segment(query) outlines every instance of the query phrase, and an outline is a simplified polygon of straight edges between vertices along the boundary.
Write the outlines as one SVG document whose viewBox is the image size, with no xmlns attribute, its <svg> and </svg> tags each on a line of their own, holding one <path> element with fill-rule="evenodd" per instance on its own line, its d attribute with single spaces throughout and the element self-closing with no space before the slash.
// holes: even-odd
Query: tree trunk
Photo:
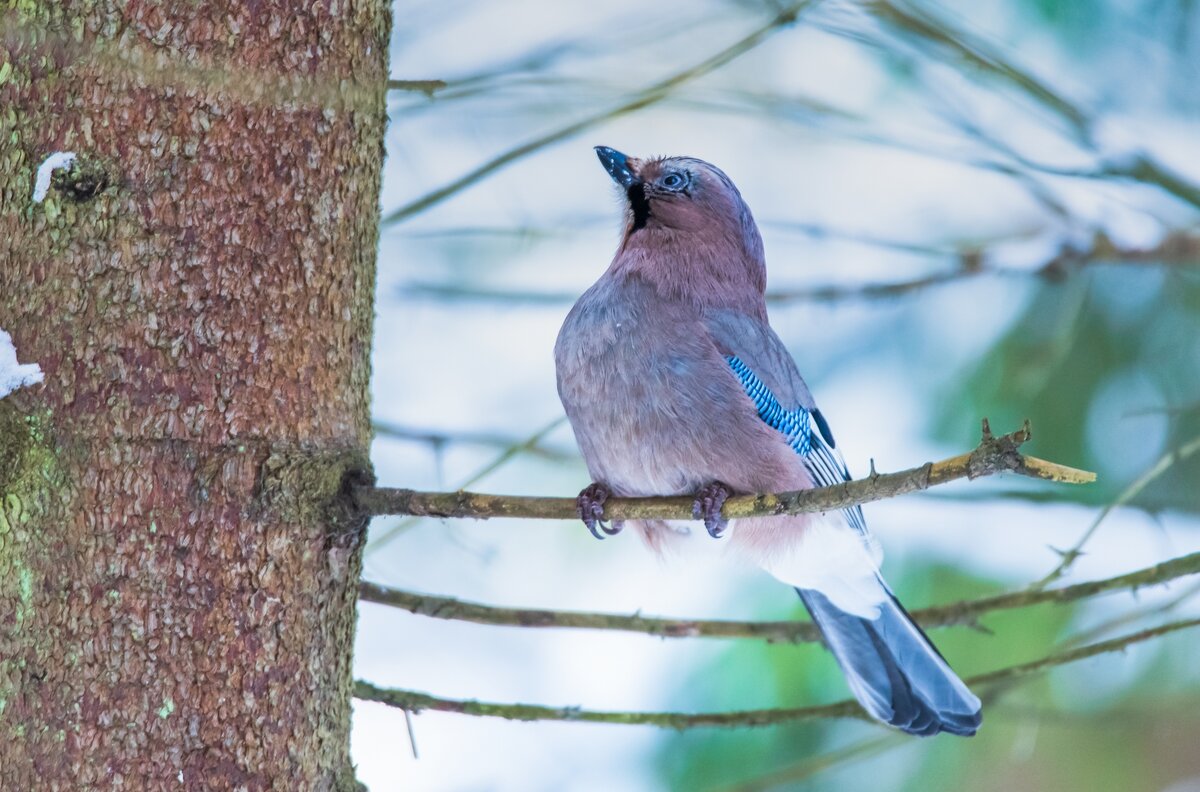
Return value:
<svg viewBox="0 0 1200 792">
<path fill-rule="evenodd" d="M 218 789 L 343 790 L 355 787 L 349 756 L 351 656 L 363 523 L 345 501 L 346 483 L 368 475 L 370 349 L 390 18 L 387 0 L 268 0 L 143 3 L 108 0 L 32 3 L 0 1 L 0 325 L 11 333 L 23 362 L 39 362 L 46 381 L 0 402 L 0 789 Z M 78 153 L 76 167 L 59 173 L 45 203 L 31 201 L 37 165 L 56 149 Z"/>
</svg>

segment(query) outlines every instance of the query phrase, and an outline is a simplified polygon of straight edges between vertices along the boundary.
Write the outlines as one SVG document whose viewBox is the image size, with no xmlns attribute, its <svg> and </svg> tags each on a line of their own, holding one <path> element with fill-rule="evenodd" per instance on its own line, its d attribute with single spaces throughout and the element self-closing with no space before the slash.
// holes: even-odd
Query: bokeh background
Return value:
<svg viewBox="0 0 1200 792">
<path fill-rule="evenodd" d="M 391 95 L 374 362 L 375 463 L 382 485 L 569 496 L 589 482 L 556 397 L 551 346 L 572 300 L 604 271 L 617 242 L 621 205 L 590 147 L 602 143 L 634 155 L 689 154 L 717 163 L 741 187 L 766 241 L 772 321 L 808 379 L 854 472 L 897 470 L 973 448 L 983 415 L 1001 432 L 1032 421 L 1031 454 L 1099 472 L 1090 487 L 1047 486 L 1007 475 L 869 505 L 865 515 L 887 551 L 884 573 L 912 609 L 1028 587 L 1100 579 L 1200 550 L 1200 88 L 1200 5 L 1192 0 L 996 0 L 771 3 L 755 0 L 573 3 L 544 0 L 418 0 L 397 5 L 392 62 L 396 78 L 446 80 L 431 94 L 397 88 Z M 992 689 L 978 737 L 913 740 L 855 720 L 754 729 L 671 732 L 648 727 L 516 722 L 428 712 L 411 717 L 379 704 L 356 703 L 353 748 L 361 779 L 374 790 L 1200 790 L 1200 633 L 1184 631 Z M 471 625 L 362 604 L 355 674 L 376 683 L 453 697 L 609 709 L 697 711 L 816 704 L 849 695 L 833 660 L 820 646 Z M 503 605 L 711 618 L 805 618 L 790 590 L 729 558 L 701 532 L 688 555 L 660 562 L 629 534 L 598 544 L 579 524 L 523 521 L 464 522 L 386 518 L 372 523 L 366 579 L 399 588 Z M 1200 613 L 1196 577 L 1161 586 L 989 615 L 978 626 L 935 629 L 933 639 L 963 676 L 989 671 Z M 1051 581 L 1070 547 L 1083 551 Z"/>
</svg>

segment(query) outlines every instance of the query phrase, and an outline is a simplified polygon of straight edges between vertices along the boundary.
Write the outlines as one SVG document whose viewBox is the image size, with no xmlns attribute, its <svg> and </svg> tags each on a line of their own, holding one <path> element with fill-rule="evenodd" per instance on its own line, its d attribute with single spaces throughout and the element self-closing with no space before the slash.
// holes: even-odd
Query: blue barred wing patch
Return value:
<svg viewBox="0 0 1200 792">
<path fill-rule="evenodd" d="M 764 382 L 736 355 L 727 355 L 726 360 L 745 391 L 754 404 L 761 420 L 784 435 L 790 447 L 802 456 L 816 487 L 831 486 L 853 480 L 840 454 L 836 449 L 835 443 L 828 425 L 820 411 L 815 408 L 811 411 L 799 406 L 791 410 L 785 409 Z M 860 533 L 866 535 L 865 519 L 859 505 L 842 510 L 848 522 Z"/>
<path fill-rule="evenodd" d="M 799 454 L 807 456 L 811 449 L 811 432 L 809 411 L 801 407 L 791 410 L 784 409 L 772 392 L 752 370 L 736 356 L 730 355 L 726 359 L 747 394 L 755 405 L 760 419 L 784 435 L 792 448 Z"/>
</svg>

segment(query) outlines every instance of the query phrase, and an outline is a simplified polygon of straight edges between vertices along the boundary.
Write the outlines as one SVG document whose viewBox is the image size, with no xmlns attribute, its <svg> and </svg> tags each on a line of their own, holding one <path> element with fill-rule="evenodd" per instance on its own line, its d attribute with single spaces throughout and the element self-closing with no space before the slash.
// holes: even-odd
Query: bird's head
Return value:
<svg viewBox="0 0 1200 792">
<path fill-rule="evenodd" d="M 724 172 L 705 161 L 689 157 L 637 159 L 605 146 L 596 146 L 595 150 L 601 163 L 625 195 L 626 225 L 619 257 L 623 254 L 640 264 L 638 268 L 658 267 L 665 263 L 713 271 L 693 273 L 723 280 L 743 280 L 758 290 L 765 285 L 762 240 L 750 211 L 737 188 Z M 673 280 L 684 274 L 676 272 Z"/>
</svg>

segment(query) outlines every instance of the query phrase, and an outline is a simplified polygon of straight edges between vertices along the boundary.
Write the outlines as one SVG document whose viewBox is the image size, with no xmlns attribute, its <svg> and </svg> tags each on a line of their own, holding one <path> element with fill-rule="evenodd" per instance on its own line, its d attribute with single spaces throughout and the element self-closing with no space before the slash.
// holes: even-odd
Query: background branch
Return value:
<svg viewBox="0 0 1200 792">
<path fill-rule="evenodd" d="M 1096 532 L 1107 516 L 1115 509 L 1131 501 L 1150 484 L 1173 466 L 1200 451 L 1200 435 L 1180 446 L 1169 451 L 1120 493 L 1114 501 L 1106 505 L 1076 543 L 1069 549 L 1061 552 L 1061 559 L 1058 565 L 1047 575 L 1030 586 L 1034 590 L 1041 589 L 1064 576 L 1074 563 L 1083 553 L 1083 548 Z"/>
<path fill-rule="evenodd" d="M 486 702 L 443 698 L 413 691 L 384 688 L 360 680 L 355 683 L 355 697 L 361 700 L 373 701 L 413 712 L 429 710 L 526 721 L 547 720 L 648 725 L 681 729 L 700 727 L 749 727 L 827 718 L 844 718 L 869 719 L 856 701 L 850 700 L 815 706 L 702 713 L 599 711 L 580 708 Z M 1007 667 L 965 679 L 967 685 L 976 686 L 1007 682 L 1052 668 L 1095 656 L 1122 650 L 1130 646 L 1171 633 L 1200 626 L 1200 619 L 1194 618 L 1173 622 L 1046 656 L 1030 662 Z"/>
<path fill-rule="evenodd" d="M 997 49 L 988 46 L 979 38 L 924 9 L 900 0 L 873 0 L 867 5 L 876 16 L 894 29 L 932 45 L 928 53 L 996 77 L 1021 91 L 1041 106 L 1051 111 L 1065 123 L 1078 144 L 1091 151 L 1098 153 L 1094 120 L 1091 115 L 1027 71 L 1006 60 Z M 1092 178 L 1121 178 L 1153 185 L 1194 207 L 1200 208 L 1200 187 L 1147 153 L 1141 151 L 1109 158 L 1091 172 L 1077 174 Z"/>
<path fill-rule="evenodd" d="M 606 122 L 660 102 L 679 86 L 715 70 L 762 43 L 773 33 L 794 22 L 800 13 L 813 0 L 804 0 L 792 4 L 778 13 L 773 19 L 747 36 L 699 63 L 637 92 L 630 100 L 616 107 L 584 118 L 510 149 L 451 182 L 385 215 L 381 222 L 381 228 L 393 225 L 445 200 L 460 191 L 478 182 L 492 173 L 547 146 L 573 137 Z"/>
<path fill-rule="evenodd" d="M 576 458 L 572 454 L 544 445 L 537 441 L 531 443 L 528 438 L 519 439 L 508 435 L 483 431 L 449 431 L 419 428 L 400 425 L 385 421 L 376 420 L 371 423 L 376 437 L 384 437 L 402 441 L 421 443 L 440 449 L 451 444 L 475 445 L 497 447 L 506 450 L 515 449 L 531 455 L 558 461 Z M 555 428 L 560 422 L 555 422 Z"/>
<path fill-rule="evenodd" d="M 864 739 L 822 754 L 808 757 L 799 762 L 729 787 L 720 792 L 761 792 L 779 785 L 806 778 L 859 757 L 915 744 L 902 733 L 890 732 L 884 735 Z M 1200 590 L 1195 585 L 1169 602 L 1148 609 L 1140 609 L 1124 614 L 1074 636 L 1059 644 L 1058 651 L 1073 649 L 1117 626 L 1122 626 L 1150 615 L 1159 615 L 1169 612 Z M 1028 675 L 1009 679 L 1002 683 L 990 684 L 983 697 L 990 717 L 1015 714 L 1012 707 L 998 708 L 997 704 L 1020 685 L 1036 677 Z M 1117 721 L 1128 724 L 1131 713 L 1121 713 Z M 1060 717 L 1064 714 L 1048 710 L 1046 714 Z M 1109 725 L 1115 721 L 1108 717 L 1102 722 Z M 1161 715 L 1161 708 L 1155 707 L 1151 712 Z"/>
<path fill-rule="evenodd" d="M 436 79 L 414 80 L 389 79 L 387 83 L 388 90 L 419 92 L 424 93 L 427 97 L 431 97 L 438 91 L 447 88 L 447 81 Z"/>
<path fill-rule="evenodd" d="M 785 304 L 804 301 L 831 302 L 856 299 L 867 300 L 893 298 L 984 275 L 1019 278 L 1037 278 L 1058 281 L 1077 271 L 1096 264 L 1151 266 L 1200 267 L 1200 235 L 1180 230 L 1165 235 L 1157 244 L 1141 247 L 1118 245 L 1101 232 L 1096 234 L 1087 248 L 1064 243 L 1053 256 L 1035 267 L 1019 269 L 992 263 L 993 254 L 986 248 L 964 247 L 956 251 L 923 251 L 928 255 L 950 255 L 954 266 L 912 278 L 851 285 L 834 284 L 770 290 L 766 300 L 772 304 Z M 532 290 L 500 290 L 461 283 L 418 283 L 407 284 L 403 289 L 406 295 L 441 299 L 526 304 L 561 304 L 573 302 L 578 297 L 578 293 Z"/>
<path fill-rule="evenodd" d="M 359 600 L 399 608 L 417 615 L 489 625 L 546 628 L 577 628 L 636 632 L 664 638 L 694 637 L 755 638 L 775 642 L 812 642 L 820 639 L 815 627 L 807 621 L 751 621 L 674 619 L 648 616 L 499 607 L 395 589 L 364 581 L 360 585 Z M 1125 574 L 1050 590 L 1025 590 L 914 610 L 911 615 L 925 628 L 975 624 L 979 616 L 995 611 L 1027 607 L 1045 603 L 1068 603 L 1110 592 L 1161 584 L 1200 572 L 1200 551 Z"/>
<path fill-rule="evenodd" d="M 468 487 L 485 478 L 523 453 L 531 452 L 540 447 L 540 443 L 567 420 L 565 415 L 560 415 L 524 439 L 513 443 L 504 449 L 494 458 L 461 484 L 460 488 Z M 420 521 L 420 515 L 400 521 L 372 539 L 365 551 L 365 556 L 372 556 L 406 530 Z"/>
<path fill-rule="evenodd" d="M 862 759 L 905 745 L 912 745 L 914 741 L 903 733 L 891 732 L 871 737 L 824 753 L 809 757 L 799 763 L 720 789 L 720 792 L 762 792 L 784 784 L 789 784 L 804 780 L 850 761 Z"/>
</svg>

